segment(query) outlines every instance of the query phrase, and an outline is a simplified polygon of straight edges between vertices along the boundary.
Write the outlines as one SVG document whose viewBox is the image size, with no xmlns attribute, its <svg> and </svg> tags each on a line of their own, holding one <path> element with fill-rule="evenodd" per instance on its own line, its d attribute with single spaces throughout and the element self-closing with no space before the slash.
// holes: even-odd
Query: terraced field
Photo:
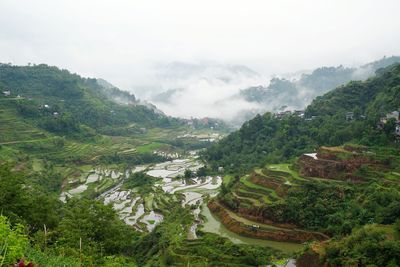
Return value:
<svg viewBox="0 0 400 267">
<path fill-rule="evenodd" d="M 52 138 L 44 131 L 42 131 L 28 123 L 23 122 L 17 115 L 15 110 L 11 108 L 3 107 L 0 111 L 0 145 L 12 145 L 22 143 L 29 143 L 34 142 L 47 141 Z"/>
<path fill-rule="evenodd" d="M 228 204 L 225 203 L 227 198 L 217 198 L 210 202 L 208 207 L 230 231 L 245 236 L 278 241 L 301 243 L 312 239 L 323 240 L 327 238 L 324 234 L 316 232 L 305 231 L 301 229 L 297 229 L 295 225 L 277 223 L 262 216 L 261 212 L 264 206 L 275 204 L 283 201 L 289 189 L 293 187 L 300 186 L 307 178 L 302 177 L 287 164 L 270 164 L 261 169 L 256 169 L 251 173 L 240 178 L 238 182 L 234 184 L 228 199 L 230 199 Z M 236 209 L 232 209 L 232 205 L 237 205 L 240 203 Z"/>
</svg>

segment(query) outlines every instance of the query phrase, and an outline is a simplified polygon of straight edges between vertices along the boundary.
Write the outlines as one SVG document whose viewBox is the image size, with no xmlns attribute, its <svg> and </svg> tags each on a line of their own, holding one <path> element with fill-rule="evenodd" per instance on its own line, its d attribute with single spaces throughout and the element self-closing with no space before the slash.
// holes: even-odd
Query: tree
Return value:
<svg viewBox="0 0 400 267">
<path fill-rule="evenodd" d="M 6 216 L 0 216 L 0 266 L 10 266 L 14 263 L 19 259 L 21 259 L 24 255 L 25 250 L 29 244 L 28 237 L 24 233 L 24 228 L 21 224 L 17 224 L 12 228 Z"/>
<path fill-rule="evenodd" d="M 203 177 L 207 175 L 207 169 L 204 167 L 202 167 L 198 169 L 196 175 L 199 177 Z"/>
<path fill-rule="evenodd" d="M 189 169 L 186 169 L 184 173 L 184 178 L 189 179 L 187 178 L 192 178 L 193 176 L 193 171 Z"/>
<path fill-rule="evenodd" d="M 77 250 L 79 249 L 79 241 L 81 237 L 85 248 L 85 251 L 88 255 L 96 253 L 102 250 L 106 253 L 112 254 L 121 253 L 127 253 L 136 238 L 136 232 L 129 226 L 119 219 L 116 213 L 111 206 L 107 206 L 97 201 L 85 199 L 70 199 L 63 210 L 63 217 L 57 230 L 60 236 L 58 243 L 64 246 Z"/>
</svg>

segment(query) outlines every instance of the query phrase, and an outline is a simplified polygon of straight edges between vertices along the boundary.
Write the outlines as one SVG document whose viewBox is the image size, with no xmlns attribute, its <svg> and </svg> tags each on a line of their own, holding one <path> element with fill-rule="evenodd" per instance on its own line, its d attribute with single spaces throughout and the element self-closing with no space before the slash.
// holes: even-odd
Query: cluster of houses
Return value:
<svg viewBox="0 0 400 267">
<path fill-rule="evenodd" d="M 5 90 L 7 91 L 3 91 L 3 95 L 7 97 L 11 96 L 11 91 L 9 90 Z M 17 95 L 16 98 L 21 98 L 21 96 L 19 95 Z"/>
<path fill-rule="evenodd" d="M 12 95 L 11 90 L 7 90 L 2 92 L 5 97 L 10 97 Z M 50 105 L 46 104 L 44 104 L 39 106 L 39 109 L 50 109 Z M 52 115 L 56 117 L 57 116 L 60 114 L 57 112 L 53 112 Z M 18 94 L 16 97 L 17 98 L 22 98 L 22 96 Z M 27 98 L 28 100 L 32 100 L 31 98 Z M 63 101 L 65 100 L 61 100 L 59 101 Z"/>
<path fill-rule="evenodd" d="M 219 123 L 213 120 L 206 117 L 205 118 L 199 119 L 193 118 L 186 120 L 185 119 L 185 123 L 193 129 L 195 129 L 198 127 L 208 127 L 211 129 L 217 128 L 219 127 Z"/>
<path fill-rule="evenodd" d="M 394 133 L 398 141 L 399 140 L 400 142 L 400 112 L 398 111 L 393 111 L 388 113 L 383 117 L 381 118 L 377 125 L 378 129 L 383 130 L 384 126 L 390 119 L 394 119 L 396 124 Z M 298 110 L 292 111 L 289 110 L 280 112 L 274 114 L 275 118 L 280 119 L 281 119 L 288 116 L 297 116 L 301 118 L 303 118 L 307 121 L 310 121 L 316 118 L 315 116 L 304 118 L 304 110 Z M 347 112 L 346 111 L 345 116 L 346 121 L 352 121 L 356 119 L 366 119 L 365 115 L 356 116 L 353 112 Z"/>
<path fill-rule="evenodd" d="M 51 108 L 50 105 L 46 104 L 42 104 L 44 105 L 40 105 L 39 108 L 40 109 L 47 109 L 47 110 Z M 60 114 L 59 113 L 54 111 L 52 114 L 52 115 L 56 117 Z"/>
<path fill-rule="evenodd" d="M 305 114 L 304 110 L 298 110 L 290 111 L 292 110 L 289 110 L 280 112 L 274 114 L 275 118 L 280 119 L 281 119 L 288 116 L 293 115 L 302 118 L 304 118 L 304 114 Z"/>
<path fill-rule="evenodd" d="M 346 121 L 354 121 L 352 120 L 356 119 L 356 117 L 354 113 L 355 112 L 346 112 L 345 117 Z M 366 119 L 366 116 L 364 115 L 360 115 L 359 114 L 358 119 Z"/>
<path fill-rule="evenodd" d="M 393 119 L 395 122 L 395 131 L 394 133 L 396 137 L 396 139 L 400 140 L 400 112 L 398 111 L 393 111 L 388 113 L 383 117 L 381 117 L 379 122 L 378 123 L 377 128 L 381 130 L 383 129 L 385 124 L 390 120 Z"/>
<path fill-rule="evenodd" d="M 171 153 L 163 151 L 157 150 L 152 152 L 154 153 L 153 154 L 161 156 L 165 158 L 176 159 L 180 158 L 181 156 L 180 154 L 172 152 Z"/>
<path fill-rule="evenodd" d="M 200 134 L 194 134 L 186 133 L 188 134 L 181 135 L 176 138 L 183 138 L 181 139 L 188 138 L 193 138 L 199 140 L 197 141 L 206 142 L 214 142 L 218 140 L 222 139 L 223 136 L 218 133 Z"/>
</svg>

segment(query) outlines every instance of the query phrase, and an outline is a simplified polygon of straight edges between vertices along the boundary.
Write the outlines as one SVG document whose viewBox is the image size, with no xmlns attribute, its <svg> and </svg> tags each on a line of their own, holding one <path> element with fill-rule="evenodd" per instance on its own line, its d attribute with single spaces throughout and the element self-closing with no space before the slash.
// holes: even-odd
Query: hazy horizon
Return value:
<svg viewBox="0 0 400 267">
<path fill-rule="evenodd" d="M 0 32 L 0 61 L 13 64 L 44 63 L 64 68 L 84 76 L 102 78 L 122 89 L 130 91 L 145 99 L 167 90 L 187 85 L 188 93 L 179 97 L 173 107 L 155 103 L 168 114 L 185 117 L 207 115 L 211 116 L 234 117 L 237 112 L 231 106 L 255 107 L 242 102 L 220 102 L 244 87 L 268 83 L 268 78 L 275 74 L 282 74 L 314 69 L 321 66 L 356 66 L 376 60 L 385 56 L 400 55 L 400 19 L 397 12 L 400 8 L 399 1 L 321 1 L 200 1 L 65 1 L 42 1 L 2 0 L 0 4 L 0 21 L 3 26 Z M 233 79 L 228 85 L 219 83 L 207 76 L 224 75 L 228 66 L 244 66 L 258 73 L 258 77 L 236 77 L 234 71 L 227 75 Z M 200 76 L 175 77 L 173 73 L 166 77 L 164 67 L 172 62 L 180 62 L 193 66 Z M 199 68 L 195 66 L 207 66 L 206 70 Z"/>
</svg>

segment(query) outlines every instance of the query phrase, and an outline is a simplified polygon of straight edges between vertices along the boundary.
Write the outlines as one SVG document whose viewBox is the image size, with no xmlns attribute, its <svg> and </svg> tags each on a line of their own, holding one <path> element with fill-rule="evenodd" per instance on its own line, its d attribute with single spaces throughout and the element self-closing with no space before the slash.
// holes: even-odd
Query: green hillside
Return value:
<svg viewBox="0 0 400 267">
<path fill-rule="evenodd" d="M 1 64 L 0 72 L 0 265 L 9 266 L 20 258 L 45 266 L 115 266 L 172 265 L 206 264 L 211 254 L 206 251 L 213 251 L 211 262 L 221 262 L 228 266 L 250 266 L 255 262 L 266 264 L 275 261 L 280 254 L 274 250 L 251 246 L 235 245 L 230 241 L 214 234 L 205 234 L 193 243 L 181 232 L 189 230 L 194 221 L 191 207 L 182 207 L 183 193 L 168 194 L 159 187 L 159 180 L 140 172 L 132 176 L 136 168 L 145 170 L 159 162 L 190 156 L 189 151 L 210 146 L 209 138 L 219 138 L 219 131 L 224 129 L 224 124 L 212 119 L 194 119 L 190 121 L 167 117 L 150 105 L 143 105 L 132 95 L 116 88 L 103 80 L 89 79 L 46 65 L 27 66 L 23 67 Z M 139 206 L 143 205 L 143 213 L 135 227 L 127 225 L 112 205 L 106 205 L 102 195 L 118 187 L 130 193 L 129 199 L 141 199 L 128 211 L 133 215 L 140 214 Z M 166 219 L 155 231 L 148 233 L 146 226 L 157 223 L 153 219 L 144 220 L 144 216 L 151 216 L 155 211 Z M 80 239 L 83 245 L 80 250 Z"/>
<path fill-rule="evenodd" d="M 142 105 L 136 101 L 135 97 L 114 87 L 104 86 L 102 80 L 83 78 L 66 70 L 61 70 L 56 67 L 51 67 L 43 64 L 31 66 L 17 66 L 0 64 L 0 91 L 10 91 L 11 95 L 8 98 L 8 106 L 16 106 L 21 114 L 30 119 L 30 121 L 47 130 L 54 132 L 71 132 L 79 131 L 82 125 L 92 128 L 100 132 L 104 131 L 111 127 L 122 126 L 132 123 L 136 123 L 142 126 L 169 126 L 180 123 L 176 120 L 165 116 L 155 109 Z"/>
<path fill-rule="evenodd" d="M 275 115 L 270 113 L 259 115 L 244 124 L 241 128 L 207 150 L 203 157 L 210 161 L 214 168 L 221 166 L 226 170 L 243 173 L 257 166 L 262 166 L 267 162 L 277 163 L 288 161 L 306 152 L 310 152 L 322 145 L 335 146 L 350 142 L 367 145 L 392 145 L 397 146 L 394 133 L 395 129 L 394 121 L 388 122 L 381 131 L 377 127 L 380 118 L 393 111 L 400 110 L 400 64 L 379 71 L 378 75 L 363 82 L 352 82 L 315 99 L 306 109 L 304 118 L 292 113 Z M 352 118 L 346 118 L 346 114 L 352 112 Z"/>
<path fill-rule="evenodd" d="M 315 98 L 328 92 L 339 86 L 343 85 L 353 80 L 364 80 L 370 77 L 374 76 L 375 72 L 382 68 L 384 68 L 400 62 L 400 57 L 395 56 L 385 57 L 381 59 L 361 66 L 357 68 L 343 67 L 342 65 L 335 67 L 321 67 L 314 70 L 310 73 L 303 73 L 300 77 L 292 79 L 278 78 L 276 77 L 272 79 L 267 87 L 261 86 L 251 87 L 240 91 L 239 95 L 249 102 L 256 102 L 262 104 L 267 110 L 274 111 L 279 110 L 283 107 L 288 107 L 292 109 L 302 109 L 307 105 Z"/>
<path fill-rule="evenodd" d="M 294 112 L 275 114 L 267 113 L 246 123 L 242 127 L 205 151 L 203 155 L 212 168 L 222 170 L 229 179 L 224 179 L 220 194 L 209 202 L 208 206 L 230 231 L 241 235 L 278 241 L 311 242 L 298 256 L 297 266 L 399 266 L 400 260 L 397 256 L 399 250 L 398 227 L 400 215 L 400 158 L 399 135 L 395 133 L 399 123 L 398 112 L 400 105 L 400 64 L 379 71 L 376 76 L 364 82 L 351 82 L 315 99 L 307 108 L 304 117 Z"/>
</svg>

